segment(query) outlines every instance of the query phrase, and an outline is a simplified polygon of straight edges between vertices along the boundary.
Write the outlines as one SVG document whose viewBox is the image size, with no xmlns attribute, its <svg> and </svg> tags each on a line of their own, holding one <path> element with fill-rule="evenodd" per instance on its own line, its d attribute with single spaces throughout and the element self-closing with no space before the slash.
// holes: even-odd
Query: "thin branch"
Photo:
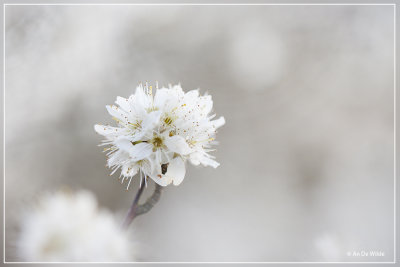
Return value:
<svg viewBox="0 0 400 267">
<path fill-rule="evenodd" d="M 134 219 L 135 218 L 140 215 L 144 214 L 150 211 L 153 207 L 159 200 L 161 195 L 162 190 L 162 186 L 161 186 L 156 183 L 155 184 L 155 188 L 153 194 L 148 198 L 144 204 L 140 205 L 138 205 L 139 200 L 142 193 L 146 185 L 145 181 L 143 181 L 137 193 L 126 217 L 122 225 L 122 229 L 127 229 Z"/>
<path fill-rule="evenodd" d="M 138 216 L 146 213 L 150 211 L 153 207 L 159 200 L 161 195 L 162 190 L 162 186 L 158 185 L 160 184 L 155 183 L 155 189 L 151 197 L 148 198 L 144 204 L 138 206 L 136 213 L 136 216 Z"/>
<path fill-rule="evenodd" d="M 127 229 L 128 227 L 132 222 L 135 217 L 137 212 L 138 204 L 140 197 L 144 189 L 146 184 L 145 181 L 143 181 L 134 199 L 126 217 L 122 225 L 122 229 Z M 146 180 L 146 177 L 145 178 Z"/>
</svg>

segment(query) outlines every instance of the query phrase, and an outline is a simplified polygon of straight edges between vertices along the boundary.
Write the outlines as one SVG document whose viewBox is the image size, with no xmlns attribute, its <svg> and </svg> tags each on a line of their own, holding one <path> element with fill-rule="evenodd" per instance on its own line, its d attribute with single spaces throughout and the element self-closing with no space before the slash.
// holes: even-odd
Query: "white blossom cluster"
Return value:
<svg viewBox="0 0 400 267">
<path fill-rule="evenodd" d="M 165 186 L 171 183 L 178 186 L 184 178 L 186 170 L 184 163 L 188 160 L 195 165 L 211 166 L 215 168 L 220 165 L 209 152 L 213 151 L 212 145 L 216 144 L 215 137 L 218 128 L 225 123 L 223 116 L 213 121 L 214 115 L 210 115 L 213 105 L 212 97 L 208 94 L 200 95 L 198 90 L 193 90 L 185 93 L 179 85 L 157 89 L 153 96 L 152 87 L 147 85 L 140 85 L 136 88 L 136 92 L 128 98 L 116 97 L 116 105 L 106 106 L 109 113 L 119 126 L 115 127 L 102 125 L 95 125 L 95 131 L 106 138 L 102 144 L 110 146 L 104 150 L 108 152 L 107 165 L 113 169 L 112 174 L 121 167 L 121 182 L 128 178 L 128 188 L 133 176 L 140 172 L 141 177 L 148 176 L 161 186 Z"/>
</svg>

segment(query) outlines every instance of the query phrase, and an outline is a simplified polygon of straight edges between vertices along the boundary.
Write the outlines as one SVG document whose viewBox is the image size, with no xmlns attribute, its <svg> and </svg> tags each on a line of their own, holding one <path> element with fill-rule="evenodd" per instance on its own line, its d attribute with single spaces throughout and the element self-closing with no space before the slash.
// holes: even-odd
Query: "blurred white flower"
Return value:
<svg viewBox="0 0 400 267">
<path fill-rule="evenodd" d="M 106 150 L 108 154 L 108 166 L 114 169 L 111 175 L 121 166 L 122 183 L 127 177 L 128 181 L 127 189 L 133 177 L 138 173 L 151 177 L 159 185 L 165 186 L 173 182 L 174 185 L 179 185 L 185 177 L 185 163 L 187 159 L 195 165 L 211 166 L 215 168 L 219 165 L 208 152 L 212 151 L 211 146 L 216 143 L 215 138 L 217 128 L 223 125 L 225 121 L 223 117 L 212 121 L 215 115 L 209 115 L 212 109 L 213 103 L 210 95 L 200 96 L 198 90 L 194 90 L 184 93 L 180 85 L 157 89 L 153 98 L 152 87 L 139 85 L 135 93 L 128 98 L 117 97 L 116 103 L 118 106 L 106 106 L 109 113 L 118 124 L 118 127 L 95 125 L 96 132 L 106 137 L 102 145 L 110 145 Z"/>
<path fill-rule="evenodd" d="M 28 212 L 22 220 L 21 231 L 17 245 L 20 258 L 27 261 L 51 261 L 55 262 L 78 261 L 94 261 L 98 262 L 117 261 L 134 261 L 133 243 L 128 240 L 127 233 L 120 230 L 119 224 L 114 221 L 114 217 L 108 212 L 104 210 L 98 210 L 96 200 L 92 193 L 85 191 L 81 191 L 76 193 L 69 192 L 60 192 L 53 194 L 47 194 L 40 198 L 37 207 Z"/>
</svg>

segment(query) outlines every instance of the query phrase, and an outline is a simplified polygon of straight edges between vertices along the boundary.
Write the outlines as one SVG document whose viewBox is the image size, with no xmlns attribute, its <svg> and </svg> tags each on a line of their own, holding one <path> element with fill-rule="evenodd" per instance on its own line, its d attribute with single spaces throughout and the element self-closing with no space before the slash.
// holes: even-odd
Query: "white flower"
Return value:
<svg viewBox="0 0 400 267">
<path fill-rule="evenodd" d="M 30 261 L 55 261 L 59 262 L 72 261 L 94 261 L 98 262 L 113 261 L 134 261 L 134 253 L 132 242 L 127 239 L 127 232 L 123 233 L 120 229 L 120 225 L 116 222 L 111 214 L 104 210 L 98 210 L 95 197 L 89 191 L 81 191 L 76 193 L 59 192 L 55 194 L 48 194 L 42 197 L 39 202 L 37 207 L 28 212 L 22 220 L 21 231 L 17 245 L 19 255 L 23 260 Z"/>
<path fill-rule="evenodd" d="M 215 168 L 219 165 L 210 154 L 212 145 L 216 144 L 215 140 L 216 130 L 225 123 L 224 117 L 212 121 L 215 115 L 210 115 L 213 103 L 210 95 L 199 95 L 198 89 L 184 93 L 180 85 L 157 89 L 155 95 L 152 94 L 152 87 L 147 85 L 140 85 L 136 88 L 136 92 L 128 98 L 117 97 L 116 105 L 106 106 L 109 113 L 118 124 L 118 127 L 95 125 L 95 131 L 106 138 L 102 145 L 108 145 L 108 167 L 113 168 L 112 175 L 117 169 L 121 168 L 122 183 L 125 179 L 129 179 L 128 188 L 133 176 L 139 173 L 144 176 L 148 176 L 160 185 L 165 186 L 173 182 L 174 185 L 179 185 L 185 177 L 185 163 L 188 159 L 193 165 L 211 166 Z"/>
</svg>

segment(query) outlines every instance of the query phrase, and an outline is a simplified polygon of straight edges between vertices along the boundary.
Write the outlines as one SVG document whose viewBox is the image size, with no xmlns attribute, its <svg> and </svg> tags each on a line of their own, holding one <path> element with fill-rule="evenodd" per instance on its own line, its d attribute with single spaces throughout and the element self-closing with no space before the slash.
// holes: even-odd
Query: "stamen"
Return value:
<svg viewBox="0 0 400 267">
<path fill-rule="evenodd" d="M 136 130 L 136 129 L 141 128 L 141 126 L 142 120 L 138 120 L 134 123 L 128 122 L 128 124 L 132 125 L 132 128 Z"/>
<path fill-rule="evenodd" d="M 129 187 L 133 177 L 130 177 L 126 190 L 128 191 L 129 189 Z"/>
</svg>

